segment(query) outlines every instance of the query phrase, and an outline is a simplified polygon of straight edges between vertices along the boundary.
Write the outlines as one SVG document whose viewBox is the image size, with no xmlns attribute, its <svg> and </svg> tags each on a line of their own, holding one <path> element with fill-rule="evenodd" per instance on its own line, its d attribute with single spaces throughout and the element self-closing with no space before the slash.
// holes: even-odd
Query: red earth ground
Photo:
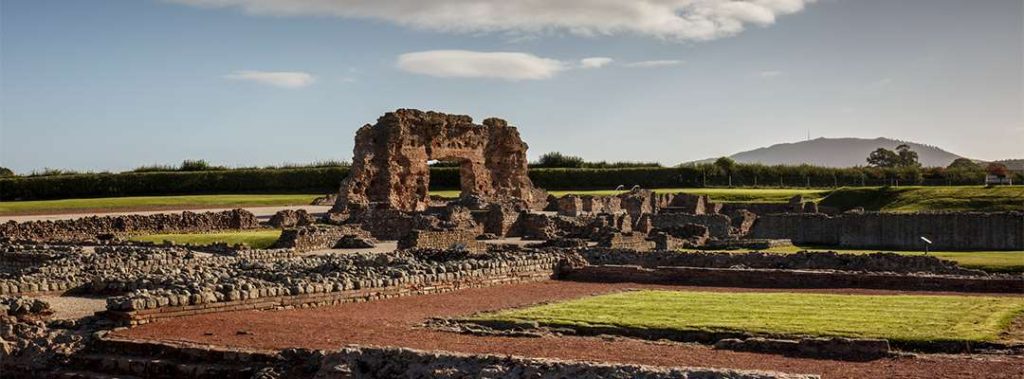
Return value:
<svg viewBox="0 0 1024 379">
<path fill-rule="evenodd" d="M 695 344 L 664 344 L 638 340 L 572 336 L 535 338 L 467 335 L 424 328 L 420 326 L 427 318 L 462 316 L 480 312 L 593 295 L 633 288 L 741 292 L 768 292 L 774 290 L 646 285 L 627 283 L 614 284 L 546 281 L 542 282 L 463 290 L 444 294 L 416 296 L 319 308 L 266 311 L 249 311 L 207 314 L 163 320 L 118 332 L 121 337 L 262 349 L 279 349 L 293 347 L 335 349 L 348 345 L 398 346 L 417 349 L 625 363 L 661 366 L 688 366 L 781 371 L 791 373 L 820 374 L 826 378 L 980 378 L 1024 378 L 1024 356 L 930 355 L 882 359 L 868 362 L 850 362 L 787 357 L 778 355 L 726 351 Z M 879 294 L 901 294 L 897 291 L 835 289 L 831 290 L 783 290 L 806 292 Z M 913 292 L 917 294 L 951 294 L 934 292 Z"/>
</svg>

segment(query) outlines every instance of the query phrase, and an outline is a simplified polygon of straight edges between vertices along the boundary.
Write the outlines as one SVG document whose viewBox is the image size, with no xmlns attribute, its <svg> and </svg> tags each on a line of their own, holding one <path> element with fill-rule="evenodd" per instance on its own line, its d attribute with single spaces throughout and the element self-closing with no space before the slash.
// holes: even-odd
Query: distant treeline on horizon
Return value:
<svg viewBox="0 0 1024 379">
<path fill-rule="evenodd" d="M 532 163 L 529 175 L 537 187 L 555 190 L 576 189 L 613 189 L 619 186 L 627 188 L 637 185 L 644 188 L 731 187 L 821 187 L 909 185 L 982 185 L 987 172 L 979 165 L 963 167 L 895 167 L 889 168 L 873 167 L 832 168 L 807 165 L 791 166 L 735 163 L 726 157 L 715 163 L 667 167 L 632 162 L 618 163 L 573 163 L 573 167 L 561 167 L 551 160 Z M 160 195 L 250 193 L 329 193 L 337 191 L 341 181 L 349 174 L 348 162 L 333 161 L 308 164 L 250 168 L 229 168 L 213 166 L 199 160 L 183 162 L 181 166 L 144 167 L 124 173 L 74 173 L 64 172 L 48 175 L 0 177 L 0 201 Z M 459 189 L 459 168 L 447 164 L 435 164 L 430 171 L 430 185 L 432 189 Z M 1021 173 L 1014 173 L 1012 178 L 1015 184 L 1024 182 Z"/>
</svg>

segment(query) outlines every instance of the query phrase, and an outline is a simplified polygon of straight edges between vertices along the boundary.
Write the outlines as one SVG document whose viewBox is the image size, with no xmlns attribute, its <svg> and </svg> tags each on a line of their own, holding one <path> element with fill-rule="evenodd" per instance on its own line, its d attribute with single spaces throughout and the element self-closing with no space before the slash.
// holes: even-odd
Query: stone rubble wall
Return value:
<svg viewBox="0 0 1024 379">
<path fill-rule="evenodd" d="M 912 250 L 924 250 L 925 243 L 919 238 L 923 236 L 933 241 L 930 250 L 1024 250 L 1024 212 L 984 213 L 957 212 L 913 213 L 904 214 L 882 213 L 848 214 L 829 216 L 822 214 L 776 214 L 759 216 L 751 231 L 751 238 L 774 239 L 790 239 L 796 244 L 805 244 L 835 246 L 855 248 L 874 248 Z"/>
<path fill-rule="evenodd" d="M 634 266 L 603 265 L 580 267 L 563 271 L 559 275 L 560 280 L 616 283 L 621 282 L 655 284 L 749 288 L 857 288 L 911 291 L 939 291 L 1024 294 L 1024 279 L 1020 276 L 994 276 L 990 277 L 862 272 L 807 270 L 750 269 L 742 268 L 658 267 L 653 269 Z"/>
<path fill-rule="evenodd" d="M 270 377 L 330 379 L 341 378 L 501 378 L 509 379 L 602 378 L 756 379 L 810 379 L 819 377 L 814 375 L 789 374 L 771 371 L 717 369 L 693 367 L 660 367 L 484 354 L 471 354 L 442 351 L 428 351 L 403 348 L 351 345 L 335 350 L 287 349 L 283 350 L 253 350 L 185 343 L 130 340 L 104 335 L 98 338 L 92 349 L 96 354 L 83 358 L 84 364 L 77 368 L 110 375 L 125 374 L 156 378 L 195 377 L 197 368 L 204 367 L 204 374 L 219 370 L 220 378 L 253 377 L 265 372 Z"/>
<path fill-rule="evenodd" d="M 398 249 L 405 249 L 424 248 L 431 249 L 448 249 L 459 248 L 474 252 L 481 252 L 486 250 L 486 244 L 481 242 L 476 239 L 479 234 L 473 230 L 455 229 L 457 230 L 437 231 L 414 230 L 404 238 L 398 241 Z"/>
<path fill-rule="evenodd" d="M 490 252 L 482 254 L 452 251 L 417 250 L 412 252 L 401 251 L 393 253 L 295 258 L 289 261 L 262 265 L 246 264 L 225 267 L 225 275 L 217 276 L 217 270 L 211 270 L 204 283 L 196 283 L 189 277 L 174 276 L 170 277 L 151 276 L 143 279 L 162 284 L 157 289 L 135 291 L 127 295 L 108 298 L 108 316 L 127 323 L 138 324 L 161 318 L 214 312 L 328 305 L 410 295 L 453 291 L 457 289 L 551 279 L 561 259 L 561 254 L 540 252 Z"/>
<path fill-rule="evenodd" d="M 6 239 L 10 241 L 90 241 L 108 237 L 150 233 L 196 233 L 229 230 L 254 229 L 260 227 L 258 219 L 250 212 L 239 209 L 229 211 L 198 213 L 186 211 L 179 214 L 174 213 L 147 215 L 96 216 L 67 220 L 30 221 L 20 223 L 13 221 L 0 224 L 0 239 Z"/>
<path fill-rule="evenodd" d="M 356 236 L 360 238 L 369 238 L 369 233 L 353 225 L 334 226 L 330 225 L 310 225 L 294 228 L 284 229 L 280 237 L 271 247 L 275 249 L 294 249 L 295 252 L 304 252 L 322 250 L 334 248 L 343 237 L 348 236 Z"/>
<path fill-rule="evenodd" d="M 666 266 L 677 267 L 726 268 L 737 267 L 767 269 L 810 270 L 835 270 L 857 272 L 921 273 L 945 275 L 976 276 L 991 276 L 983 271 L 961 268 L 954 262 L 939 259 L 932 256 L 912 256 L 889 253 L 861 254 L 841 254 L 833 252 L 802 252 L 791 254 L 778 254 L 754 252 L 741 254 L 724 252 L 702 252 L 642 251 L 603 249 L 586 249 L 579 253 L 592 265 L 637 265 L 649 268 Z"/>
<path fill-rule="evenodd" d="M 439 378 L 578 378 L 633 378 L 637 379 L 658 378 L 748 379 L 791 378 L 817 378 L 813 375 L 798 375 L 775 372 L 683 367 L 669 368 L 646 366 L 529 358 L 510 356 L 453 353 L 440 351 L 426 351 L 398 348 L 364 347 L 349 347 L 325 357 L 316 378 L 420 377 Z"/>
<path fill-rule="evenodd" d="M 657 229 L 669 229 L 676 226 L 682 226 L 688 224 L 694 224 L 706 226 L 708 229 L 710 237 L 722 239 L 729 237 L 731 230 L 731 220 L 728 216 L 720 214 L 704 214 L 700 215 L 681 213 L 660 213 L 650 217 L 651 225 Z"/>
<path fill-rule="evenodd" d="M 152 282 L 141 279 L 150 273 L 168 270 L 193 270 L 205 267 L 225 265 L 242 260 L 249 262 L 265 262 L 294 257 L 294 252 L 287 250 L 250 250 L 234 252 L 230 255 L 212 256 L 199 256 L 188 250 L 178 247 L 97 246 L 91 254 L 78 249 L 32 250 L 39 247 L 8 245 L 2 248 L 13 252 L 20 248 L 29 251 L 40 258 L 35 265 L 0 270 L 0 294 L 22 294 L 63 293 L 69 291 L 92 294 L 118 294 L 139 289 L 160 286 L 159 282 Z"/>
</svg>

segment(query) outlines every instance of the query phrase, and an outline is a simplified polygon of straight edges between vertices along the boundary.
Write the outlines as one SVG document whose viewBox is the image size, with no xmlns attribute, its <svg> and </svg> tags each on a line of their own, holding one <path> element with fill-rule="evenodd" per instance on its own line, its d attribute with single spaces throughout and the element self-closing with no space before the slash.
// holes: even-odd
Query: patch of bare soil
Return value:
<svg viewBox="0 0 1024 379">
<path fill-rule="evenodd" d="M 627 339 L 568 336 L 535 338 L 500 336 L 481 336 L 440 331 L 419 326 L 432 317 L 454 317 L 545 302 L 582 297 L 635 288 L 737 292 L 774 292 L 773 290 L 645 285 L 626 283 L 590 283 L 545 281 L 532 283 L 464 290 L 450 293 L 400 298 L 319 308 L 272 311 L 248 311 L 199 315 L 165 320 L 117 332 L 122 337 L 263 349 L 280 349 L 294 347 L 336 349 L 349 344 L 404 347 L 428 350 L 515 355 L 520 356 L 670 366 L 684 366 L 771 370 L 784 372 L 820 374 L 827 378 L 881 377 L 892 378 L 1024 378 L 1024 356 L 941 355 L 889 358 L 865 362 L 851 362 L 788 357 L 776 355 L 716 350 L 708 346 L 692 344 L 666 344 Z M 777 290 L 789 292 L 860 293 L 865 294 L 900 294 L 896 291 L 838 289 L 834 290 Z"/>
</svg>

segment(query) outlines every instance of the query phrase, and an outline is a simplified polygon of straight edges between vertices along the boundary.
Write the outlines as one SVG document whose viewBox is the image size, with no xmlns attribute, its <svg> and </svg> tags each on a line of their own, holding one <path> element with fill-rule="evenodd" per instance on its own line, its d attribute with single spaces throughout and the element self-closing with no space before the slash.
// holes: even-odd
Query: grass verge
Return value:
<svg viewBox="0 0 1024 379">
<path fill-rule="evenodd" d="M 226 243 L 229 245 L 241 244 L 243 243 L 255 249 L 264 249 L 270 247 L 281 235 L 281 230 L 247 230 L 245 231 L 235 231 L 211 233 L 183 234 L 153 234 L 134 236 L 129 239 L 142 242 L 162 243 L 164 241 L 171 241 L 177 244 L 208 245 L 215 243 Z"/>
<path fill-rule="evenodd" d="M 883 338 L 898 342 L 995 341 L 1008 329 L 1012 319 L 1024 311 L 1024 298 L 1009 297 L 900 295 L 844 295 L 801 293 L 740 293 L 661 291 L 628 291 L 563 302 L 476 316 L 470 320 L 485 321 L 534 322 L 551 327 L 598 326 L 682 331 L 737 332 L 755 335 L 793 337 L 802 336 L 818 336 L 864 338 Z"/>
<path fill-rule="evenodd" d="M 951 211 L 1024 211 L 1024 186 L 1000 186 L 996 187 L 966 186 L 936 187 L 899 187 L 841 188 L 833 191 L 821 200 L 819 204 L 844 210 L 860 207 L 870 210 L 889 212 Z"/>
<path fill-rule="evenodd" d="M 952 252 L 939 251 L 937 252 L 929 252 L 929 255 L 939 258 L 956 262 L 962 267 L 983 270 L 989 272 L 1016 273 L 1024 272 L 1024 251 L 986 251 Z M 757 251 L 770 253 L 789 254 L 802 251 L 817 252 L 825 252 L 832 251 L 844 254 L 868 254 L 880 252 L 876 250 L 846 249 L 823 247 L 787 246 L 760 250 L 740 250 L 735 252 L 746 252 Z M 923 251 L 884 251 L 904 255 L 924 255 Z"/>
</svg>

